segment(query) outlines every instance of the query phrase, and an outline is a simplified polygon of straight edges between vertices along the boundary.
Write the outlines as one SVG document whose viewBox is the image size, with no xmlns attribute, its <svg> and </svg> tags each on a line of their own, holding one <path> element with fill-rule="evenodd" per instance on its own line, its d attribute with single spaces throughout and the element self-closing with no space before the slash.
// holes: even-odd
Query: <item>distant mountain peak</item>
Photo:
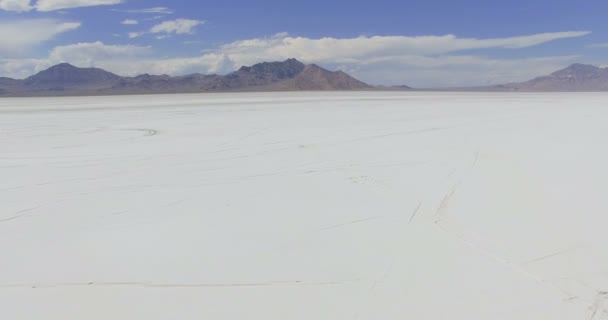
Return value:
<svg viewBox="0 0 608 320">
<path fill-rule="evenodd" d="M 43 90 L 51 88 L 54 90 L 63 90 L 67 87 L 103 86 L 119 80 L 121 77 L 101 69 L 95 68 L 79 68 L 68 63 L 62 63 L 51 67 L 32 76 L 25 79 L 24 84 L 29 87 L 39 90 Z"/>
<path fill-rule="evenodd" d="M 299 73 L 304 69 L 305 65 L 296 59 L 292 58 L 279 62 L 264 62 L 252 65 L 253 66 L 243 66 L 236 72 L 242 72 L 265 73 L 278 73 L 283 72 L 287 76 Z"/>
<path fill-rule="evenodd" d="M 594 74 L 602 70 L 602 69 L 596 66 L 592 65 L 577 63 L 575 63 L 561 70 L 554 72 L 553 75 L 577 75 L 582 76 L 587 75 Z"/>
<path fill-rule="evenodd" d="M 600 68 L 594 65 L 578 63 L 574 63 L 572 64 L 565 69 L 582 69 L 586 70 L 595 69 L 600 69 Z"/>
<path fill-rule="evenodd" d="M 65 68 L 74 69 L 79 69 L 79 68 L 69 63 L 60 63 L 58 64 L 53 66 L 48 69 L 67 69 Z"/>
<path fill-rule="evenodd" d="M 371 86 L 352 77 L 342 71 L 329 71 L 315 64 L 309 64 L 304 67 L 302 71 L 293 78 L 276 84 L 271 88 L 274 90 L 288 91 L 309 90 L 318 90 L 322 91 L 341 90 L 366 90 L 372 88 Z"/>
<path fill-rule="evenodd" d="M 574 64 L 545 76 L 538 77 L 529 81 L 500 86 L 519 91 L 604 91 L 608 90 L 608 68 L 601 68 L 593 65 L 577 63 Z"/>
</svg>

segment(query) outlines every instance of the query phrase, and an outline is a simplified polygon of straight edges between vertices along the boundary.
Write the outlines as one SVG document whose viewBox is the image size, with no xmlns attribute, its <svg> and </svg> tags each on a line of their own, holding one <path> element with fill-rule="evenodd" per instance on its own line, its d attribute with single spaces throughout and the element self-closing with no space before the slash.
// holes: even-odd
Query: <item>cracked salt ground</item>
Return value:
<svg viewBox="0 0 608 320">
<path fill-rule="evenodd" d="M 7 319 L 385 319 L 608 319 L 608 241 L 605 191 L 608 186 L 608 153 L 601 146 L 608 134 L 606 94 L 371 93 L 225 94 L 0 100 L 0 279 L 0 314 Z"/>
</svg>

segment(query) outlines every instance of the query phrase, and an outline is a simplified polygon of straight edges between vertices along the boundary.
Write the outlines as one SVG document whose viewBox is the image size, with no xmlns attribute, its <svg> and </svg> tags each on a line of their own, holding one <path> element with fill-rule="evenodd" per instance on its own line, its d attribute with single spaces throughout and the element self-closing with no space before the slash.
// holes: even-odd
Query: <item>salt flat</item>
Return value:
<svg viewBox="0 0 608 320">
<path fill-rule="evenodd" d="M 418 319 L 519 319 L 608 319 L 608 201 L 608 151 L 608 94 L 368 93 L 223 94 L 68 98 L 0 99 L 0 311 L 1 319 L 215 319 Z"/>
</svg>

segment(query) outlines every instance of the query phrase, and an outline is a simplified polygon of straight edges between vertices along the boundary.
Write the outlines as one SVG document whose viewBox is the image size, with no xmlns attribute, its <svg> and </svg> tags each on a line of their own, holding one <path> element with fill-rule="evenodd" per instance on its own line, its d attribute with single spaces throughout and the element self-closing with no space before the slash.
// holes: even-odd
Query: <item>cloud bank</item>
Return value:
<svg viewBox="0 0 608 320">
<path fill-rule="evenodd" d="M 24 20 L 9 22 L 0 22 L 0 49 L 0 56 L 20 55 L 37 45 L 52 39 L 60 34 L 77 29 L 82 25 L 78 22 L 68 22 L 51 19 L 33 19 L 31 20 Z"/>
<path fill-rule="evenodd" d="M 17 12 L 26 12 L 32 10 L 33 8 L 30 4 L 31 0 L 0 0 L 0 10 L 10 11 Z"/>
</svg>

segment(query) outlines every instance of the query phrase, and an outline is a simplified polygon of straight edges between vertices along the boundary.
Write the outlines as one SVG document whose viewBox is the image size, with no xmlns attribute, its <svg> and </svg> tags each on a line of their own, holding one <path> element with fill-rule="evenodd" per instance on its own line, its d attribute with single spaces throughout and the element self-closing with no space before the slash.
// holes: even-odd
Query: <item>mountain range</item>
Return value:
<svg viewBox="0 0 608 320">
<path fill-rule="evenodd" d="M 555 72 L 549 75 L 538 77 L 528 81 L 517 83 L 513 83 L 495 87 L 495 88 L 512 91 L 536 91 L 557 92 L 564 91 L 568 92 L 585 91 L 608 91 L 608 68 L 603 68 L 591 65 L 579 64 L 573 64 L 566 68 Z"/>
<path fill-rule="evenodd" d="M 197 73 L 183 76 L 153 75 L 145 74 L 133 77 L 123 77 L 99 68 L 79 68 L 66 63 L 59 64 L 22 80 L 0 77 L 0 96 L 53 96 L 176 93 L 262 91 L 320 91 L 393 90 L 413 90 L 406 85 L 389 87 L 381 86 L 372 86 L 360 81 L 341 71 L 330 71 L 314 64 L 306 65 L 295 59 L 290 59 L 280 62 L 266 62 L 244 67 L 227 75 L 206 75 Z M 535 92 L 608 91 L 608 69 L 585 64 L 574 64 L 566 68 L 547 75 L 523 82 L 485 87 L 458 88 L 450 90 L 463 91 L 496 91 Z"/>
<path fill-rule="evenodd" d="M 192 74 L 183 76 L 153 75 L 145 74 L 134 77 L 123 77 L 99 68 L 79 68 L 67 63 L 59 64 L 22 80 L 6 78 L 0 78 L 0 96 L 43 96 L 88 95 L 167 93 L 221 92 L 242 91 L 294 91 L 313 90 L 317 91 L 344 90 L 369 90 L 373 87 L 348 75 L 341 71 L 329 71 L 314 64 L 306 65 L 295 59 L 289 59 L 282 62 L 265 62 L 250 66 L 245 66 L 236 71 L 226 75 L 214 75 Z"/>
</svg>

